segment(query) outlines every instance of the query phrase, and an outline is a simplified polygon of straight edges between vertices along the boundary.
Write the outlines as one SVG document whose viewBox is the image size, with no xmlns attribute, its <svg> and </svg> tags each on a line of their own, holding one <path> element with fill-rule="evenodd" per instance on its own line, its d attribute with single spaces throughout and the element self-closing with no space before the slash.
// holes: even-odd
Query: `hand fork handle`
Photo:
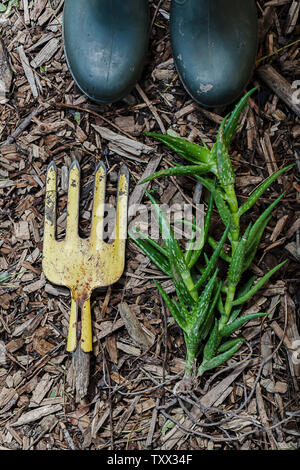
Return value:
<svg viewBox="0 0 300 470">
<path fill-rule="evenodd" d="M 68 337 L 67 342 L 67 346 L 66 348 L 68 352 L 72 352 L 75 351 L 77 344 L 77 331 L 78 309 L 78 304 L 76 300 L 72 297 L 71 300 L 71 306 L 69 324 Z"/>
<path fill-rule="evenodd" d="M 81 310 L 81 348 L 84 352 L 88 352 L 92 351 L 92 327 L 91 316 L 90 299 L 87 299 L 83 304 Z M 78 303 L 72 296 L 69 326 L 67 345 L 67 352 L 72 352 L 76 350 L 77 344 L 77 332 L 78 310 Z"/>
<path fill-rule="evenodd" d="M 91 314 L 90 299 L 87 299 L 84 303 L 81 310 L 81 349 L 85 352 L 91 352 L 92 350 L 92 327 Z"/>
</svg>

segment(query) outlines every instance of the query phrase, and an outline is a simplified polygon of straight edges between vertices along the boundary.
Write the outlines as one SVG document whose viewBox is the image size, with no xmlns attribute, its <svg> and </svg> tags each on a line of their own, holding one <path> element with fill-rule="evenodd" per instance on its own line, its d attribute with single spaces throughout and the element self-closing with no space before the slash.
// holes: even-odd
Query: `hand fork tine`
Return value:
<svg viewBox="0 0 300 470">
<path fill-rule="evenodd" d="M 118 195 L 116 227 L 116 240 L 122 248 L 120 255 L 124 254 L 124 249 L 123 249 L 127 235 L 127 215 L 128 193 L 128 183 L 129 175 L 128 170 L 125 164 L 123 164 L 120 170 L 119 174 L 118 191 Z"/>
<path fill-rule="evenodd" d="M 57 175 L 56 166 L 54 161 L 49 164 L 47 171 L 46 186 L 45 209 L 44 232 L 44 250 L 50 250 L 54 248 L 55 237 L 56 227 L 56 195 Z"/>
<path fill-rule="evenodd" d="M 71 307 L 67 346 L 67 351 L 75 351 L 77 344 L 77 327 L 79 311 L 81 311 L 81 349 L 85 352 L 92 351 L 92 332 L 90 298 L 93 289 L 110 285 L 118 280 L 123 273 L 125 261 L 125 248 L 127 232 L 127 213 L 129 182 L 128 170 L 124 164 L 121 169 L 119 175 L 115 242 L 110 244 L 103 242 L 103 234 L 105 191 L 105 167 L 102 163 L 97 166 L 94 187 L 94 199 L 91 234 L 88 239 L 83 239 L 78 236 L 79 202 L 80 170 L 78 162 L 74 162 L 70 167 L 67 212 L 67 226 L 65 239 L 61 241 L 55 241 L 56 182 L 56 168 L 54 162 L 49 165 L 47 174 L 43 260 L 43 267 L 46 277 L 53 283 L 69 287 L 71 291 Z"/>
<path fill-rule="evenodd" d="M 95 248 L 101 244 L 103 236 L 104 220 L 105 193 L 106 175 L 106 169 L 104 164 L 100 161 L 96 169 L 94 189 L 94 195 L 93 206 L 92 219 L 91 238 L 95 244 Z"/>
<path fill-rule="evenodd" d="M 66 240 L 72 243 L 78 238 L 79 212 L 79 205 L 80 171 L 79 163 L 75 160 L 71 165 L 69 172 L 68 196 L 67 211 L 67 219 L 66 236 Z"/>
</svg>

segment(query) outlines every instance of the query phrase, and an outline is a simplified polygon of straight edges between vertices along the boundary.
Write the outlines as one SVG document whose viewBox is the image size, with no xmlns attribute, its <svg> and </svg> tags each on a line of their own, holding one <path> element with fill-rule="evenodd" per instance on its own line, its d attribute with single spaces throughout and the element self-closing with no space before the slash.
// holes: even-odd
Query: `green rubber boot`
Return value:
<svg viewBox="0 0 300 470">
<path fill-rule="evenodd" d="M 143 67 L 148 45 L 149 31 L 149 11 L 148 0 L 65 0 L 63 20 L 63 29 L 65 56 L 70 71 L 77 85 L 83 93 L 96 102 L 107 103 L 119 100 L 127 95 L 135 85 L 139 78 Z"/>
<path fill-rule="evenodd" d="M 216 107 L 226 105 L 238 98 L 244 90 L 251 76 L 255 64 L 258 42 L 258 21 L 256 8 L 254 0 L 172 0 L 170 20 L 171 24 L 171 39 L 175 64 L 180 78 L 186 90 L 196 102 L 205 107 Z"/>
</svg>

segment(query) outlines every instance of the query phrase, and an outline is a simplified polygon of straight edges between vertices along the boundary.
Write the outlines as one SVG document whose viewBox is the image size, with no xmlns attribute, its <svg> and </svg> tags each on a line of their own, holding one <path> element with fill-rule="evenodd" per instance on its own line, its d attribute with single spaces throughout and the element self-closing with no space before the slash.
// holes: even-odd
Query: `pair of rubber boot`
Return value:
<svg viewBox="0 0 300 470">
<path fill-rule="evenodd" d="M 254 0 L 171 0 L 170 21 L 171 40 L 174 60 L 179 76 L 186 90 L 195 101 L 206 107 L 216 107 L 226 105 L 235 100 L 244 90 L 251 76 L 257 52 L 258 23 L 256 7 Z M 136 84 L 142 72 L 148 46 L 150 18 L 148 0 L 65 0 L 63 25 L 65 53 L 68 66 L 76 83 L 81 90 L 94 101 L 104 103 L 114 102 L 126 96 Z"/>
</svg>

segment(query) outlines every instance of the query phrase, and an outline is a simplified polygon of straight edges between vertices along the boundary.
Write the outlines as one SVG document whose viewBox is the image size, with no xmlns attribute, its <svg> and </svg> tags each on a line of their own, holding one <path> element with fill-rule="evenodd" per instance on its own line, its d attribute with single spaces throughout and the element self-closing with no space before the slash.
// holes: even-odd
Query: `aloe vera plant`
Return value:
<svg viewBox="0 0 300 470">
<path fill-rule="evenodd" d="M 222 283 L 218 278 L 217 262 L 229 230 L 228 225 L 213 255 L 206 265 L 202 267 L 200 277 L 196 275 L 200 266 L 194 267 L 201 256 L 208 234 L 208 230 L 212 213 L 212 197 L 210 203 L 210 208 L 205 217 L 204 234 L 195 251 L 188 246 L 185 253 L 181 248 L 179 243 L 166 216 L 152 195 L 146 192 L 151 201 L 158 220 L 164 246 L 163 247 L 145 235 L 136 237 L 136 233 L 128 232 L 131 238 L 163 272 L 172 278 L 176 289 L 176 299 L 169 296 L 158 282 L 154 281 L 162 297 L 171 313 L 178 324 L 183 330 L 187 349 L 186 360 L 186 375 L 189 376 L 194 373 L 194 366 L 204 340 L 209 335 L 214 317 L 214 312 L 219 298 Z"/>
<path fill-rule="evenodd" d="M 235 189 L 235 175 L 229 153 L 229 148 L 238 126 L 239 119 L 248 102 L 248 98 L 255 90 L 254 88 L 242 98 L 230 115 L 225 117 L 219 128 L 216 141 L 210 150 L 205 144 L 201 146 L 173 136 L 147 133 L 168 146 L 192 165 L 177 165 L 172 168 L 159 171 L 140 183 L 158 178 L 179 175 L 193 175 L 210 193 L 210 200 L 205 220 L 201 246 L 193 251 L 191 242 L 183 252 L 168 221 L 153 196 L 147 192 L 157 216 L 164 246 L 162 247 L 148 237 L 136 238 L 134 233 L 129 234 L 135 242 L 162 271 L 173 279 L 176 295 L 172 299 L 155 280 L 156 285 L 169 310 L 183 331 L 186 345 L 186 376 L 200 376 L 206 371 L 220 366 L 236 353 L 243 343 L 244 339 L 230 336 L 253 318 L 264 317 L 267 313 L 255 313 L 242 315 L 243 307 L 286 262 L 281 263 L 258 280 L 253 276 L 245 283 L 242 276 L 250 266 L 255 256 L 265 229 L 271 217 L 272 211 L 282 198 L 283 194 L 276 199 L 259 217 L 254 224 L 250 224 L 241 235 L 241 219 L 252 207 L 278 177 L 294 165 L 289 165 L 270 176 L 258 187 L 252 193 L 242 205 L 239 204 Z M 214 203 L 225 228 L 219 243 L 209 233 L 213 205 Z M 220 278 L 218 267 L 219 258 L 223 258 L 228 264 L 227 276 Z M 231 254 L 225 253 L 223 248 L 227 238 L 231 247 Z M 206 252 L 209 245 L 215 250 L 209 259 Z M 196 372 L 196 358 L 200 358 L 200 364 Z M 193 224 L 194 233 L 200 229 Z M 213 178 L 208 177 L 206 173 L 211 173 Z"/>
</svg>

